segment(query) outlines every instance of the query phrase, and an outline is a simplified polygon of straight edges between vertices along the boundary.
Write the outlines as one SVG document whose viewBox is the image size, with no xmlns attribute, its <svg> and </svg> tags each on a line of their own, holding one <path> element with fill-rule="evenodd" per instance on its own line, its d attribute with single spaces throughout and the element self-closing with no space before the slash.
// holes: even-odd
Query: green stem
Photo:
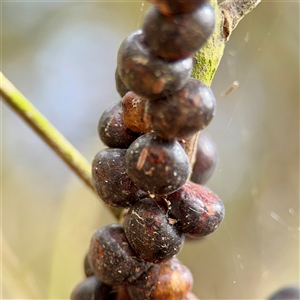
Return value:
<svg viewBox="0 0 300 300">
<path fill-rule="evenodd" d="M 91 175 L 91 167 L 87 160 L 82 156 L 74 146 L 70 144 L 58 130 L 40 113 L 21 92 L 17 90 L 15 86 L 0 72 L 0 82 L 1 86 L 0 90 L 0 94 L 4 101 L 39 135 L 46 143 L 76 174 L 88 187 L 94 190 Z"/>
<path fill-rule="evenodd" d="M 31 103 L 0 71 L 0 95 L 7 104 L 21 117 L 58 156 L 62 159 L 64 163 L 68 165 L 75 174 L 95 193 L 91 175 L 91 165 L 73 145 L 45 118 Z M 121 211 L 107 206 L 107 207 L 117 219 L 119 218 Z"/>
</svg>

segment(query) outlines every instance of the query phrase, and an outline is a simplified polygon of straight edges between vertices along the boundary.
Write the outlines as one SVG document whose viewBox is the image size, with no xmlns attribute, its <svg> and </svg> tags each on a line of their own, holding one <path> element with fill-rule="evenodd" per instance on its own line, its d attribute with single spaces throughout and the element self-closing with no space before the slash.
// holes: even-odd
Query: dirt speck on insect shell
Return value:
<svg viewBox="0 0 300 300">
<path fill-rule="evenodd" d="M 170 193 L 180 188 L 186 181 L 189 175 L 190 169 L 189 160 L 185 152 L 181 146 L 177 141 L 167 141 L 159 137 L 154 133 L 150 133 L 141 136 L 133 142 L 127 151 L 125 159 L 126 163 L 126 171 L 128 175 L 137 186 L 144 191 L 148 191 L 153 194 L 157 194 L 162 195 Z"/>
<path fill-rule="evenodd" d="M 116 285 L 127 284 L 133 282 L 145 271 L 152 265 L 152 264 L 139 260 L 134 251 L 129 244 L 125 235 L 123 226 L 119 224 L 113 224 L 108 226 L 101 228 L 95 232 L 91 240 L 89 251 L 89 260 L 96 276 L 102 281 L 109 285 Z"/>
<path fill-rule="evenodd" d="M 165 209 L 161 206 L 152 198 L 146 198 L 136 203 L 129 211 L 125 218 L 124 225 L 125 234 L 131 246 L 140 258 L 149 262 L 158 263 L 170 259 L 180 251 L 183 245 L 184 239 L 175 226 L 169 222 Z"/>
<path fill-rule="evenodd" d="M 180 263 L 177 258 L 174 258 L 162 264 L 156 264 L 147 270 L 133 285 L 129 285 L 128 288 L 129 293 L 132 299 L 137 300 L 155 300 L 159 299 L 170 300 L 175 300 L 190 299 L 192 298 L 185 298 L 191 290 L 193 284 L 193 280 L 192 275 L 189 269 L 185 266 Z"/>
</svg>

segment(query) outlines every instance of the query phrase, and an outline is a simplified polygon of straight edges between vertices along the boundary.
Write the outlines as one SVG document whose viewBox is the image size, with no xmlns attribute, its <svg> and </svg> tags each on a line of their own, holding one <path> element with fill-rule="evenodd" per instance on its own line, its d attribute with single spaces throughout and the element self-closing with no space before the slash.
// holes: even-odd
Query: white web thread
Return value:
<svg viewBox="0 0 300 300">
<path fill-rule="evenodd" d="M 266 35 L 256 53 L 253 57 L 252 62 L 249 66 L 246 78 L 243 85 L 239 87 L 242 91 L 241 96 L 238 100 L 226 126 L 222 135 L 224 139 L 219 146 L 221 148 L 224 141 L 227 136 L 227 132 L 234 119 L 237 115 L 238 110 L 240 105 L 245 98 L 244 95 L 246 92 L 248 83 L 252 76 L 255 69 L 255 62 L 263 49 L 275 27 L 282 18 L 279 16 L 274 22 L 268 31 L 267 35 Z M 238 284 L 239 292 L 241 299 L 244 299 L 244 290 L 243 286 L 246 284 L 245 280 L 240 280 L 242 273 L 246 277 L 244 266 L 241 261 L 241 252 L 235 244 L 234 240 L 225 222 L 222 224 L 229 238 L 231 246 L 232 253 L 231 257 L 235 268 L 236 276 L 237 280 L 233 280 L 233 284 Z M 270 216 L 284 226 L 290 231 L 300 230 L 300 226 L 299 228 L 289 226 L 275 213 L 271 211 Z M 234 67 L 234 63 L 230 64 L 227 60 L 231 82 L 238 80 L 237 73 L 236 69 Z M 235 51 L 231 54 L 233 59 L 246 47 L 249 42 L 249 32 L 247 32 L 245 38 L 245 42 Z M 259 186 L 253 182 L 254 186 L 251 191 L 251 195 L 254 201 L 257 194 L 257 190 L 256 186 Z M 298 217 L 293 208 L 292 207 L 289 211 L 292 216 Z M 262 263 L 260 263 L 261 273 L 264 273 L 265 269 Z M 221 175 L 220 177 L 216 186 L 220 186 Z M 220 164 L 219 172 L 222 172 L 222 164 Z M 255 176 L 251 176 L 251 180 L 255 181 Z M 220 101 L 226 101 L 221 99 L 220 99 Z M 283 4 L 281 1 L 281 7 Z M 246 271 L 249 273 L 249 270 Z"/>
<path fill-rule="evenodd" d="M 144 17 L 145 11 L 145 3 L 143 2 L 141 2 L 140 7 L 139 20 L 138 18 L 137 28 L 141 28 L 142 22 Z"/>
</svg>

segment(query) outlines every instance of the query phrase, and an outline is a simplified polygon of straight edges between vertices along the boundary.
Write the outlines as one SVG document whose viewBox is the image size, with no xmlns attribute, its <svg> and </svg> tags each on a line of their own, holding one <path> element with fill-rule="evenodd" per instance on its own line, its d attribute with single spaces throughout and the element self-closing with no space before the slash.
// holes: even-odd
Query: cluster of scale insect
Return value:
<svg viewBox="0 0 300 300">
<path fill-rule="evenodd" d="M 97 153 L 92 164 L 92 176 L 95 190 L 99 196 L 107 205 L 117 208 L 127 208 L 122 224 L 112 224 L 97 230 L 92 237 L 88 253 L 85 260 L 85 273 L 87 278 L 74 289 L 70 299 L 123 300 L 176 300 L 198 299 L 191 291 L 193 283 L 192 273 L 175 257 L 183 247 L 185 237 L 196 239 L 212 233 L 218 228 L 224 216 L 224 206 L 219 197 L 203 185 L 212 174 L 216 161 L 216 153 L 213 145 L 208 136 L 201 133 L 198 141 L 195 162 L 192 167 L 184 148 L 185 140 L 207 127 L 213 118 L 215 111 L 215 99 L 211 89 L 202 82 L 190 77 L 192 68 L 192 57 L 206 42 L 214 30 L 215 24 L 214 9 L 205 1 L 153 0 L 154 5 L 146 15 L 141 29 L 129 35 L 120 46 L 117 59 L 118 64 L 115 76 L 117 89 L 122 99 L 105 110 L 101 116 L 98 125 L 98 132 L 101 140 L 108 148 L 102 150 Z"/>
</svg>

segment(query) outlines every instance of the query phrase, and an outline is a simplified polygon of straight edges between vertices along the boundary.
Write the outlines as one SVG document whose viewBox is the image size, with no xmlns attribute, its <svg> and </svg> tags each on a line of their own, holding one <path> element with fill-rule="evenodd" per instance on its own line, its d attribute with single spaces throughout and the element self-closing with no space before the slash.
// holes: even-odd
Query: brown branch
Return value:
<svg viewBox="0 0 300 300">
<path fill-rule="evenodd" d="M 227 41 L 229 38 L 232 32 L 243 18 L 246 15 L 252 11 L 261 1 L 262 0 L 229 0 L 222 2 L 219 6 L 219 8 L 222 13 L 224 17 L 223 32 L 225 41 Z"/>
</svg>

